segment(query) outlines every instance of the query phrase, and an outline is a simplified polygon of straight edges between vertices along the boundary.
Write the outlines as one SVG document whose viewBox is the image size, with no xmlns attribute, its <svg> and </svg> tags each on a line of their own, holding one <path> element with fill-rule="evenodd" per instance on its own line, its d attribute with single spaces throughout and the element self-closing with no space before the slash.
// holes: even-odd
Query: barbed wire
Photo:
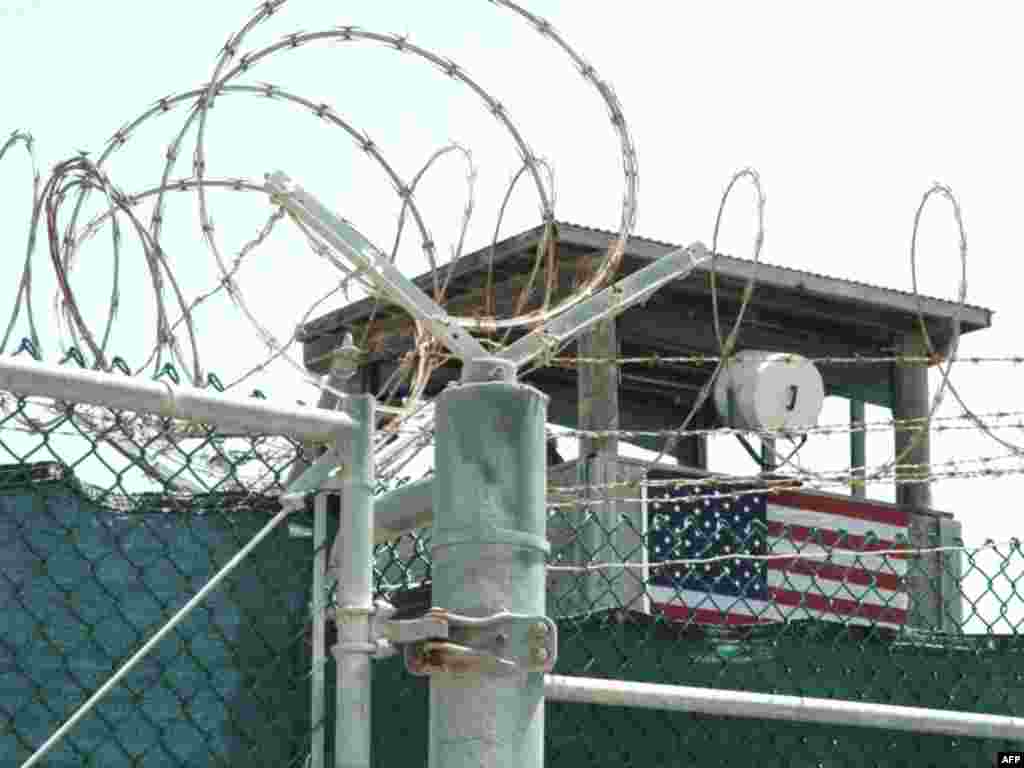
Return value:
<svg viewBox="0 0 1024 768">
<path fill-rule="evenodd" d="M 861 557 L 896 558 L 903 560 L 907 558 L 946 553 L 961 553 L 970 557 L 982 552 L 994 551 L 1006 560 L 1009 556 L 998 551 L 1007 548 L 1010 554 L 1016 553 L 1023 554 L 1020 539 L 1014 537 L 1006 540 L 995 541 L 990 539 L 980 544 L 973 545 L 961 544 L 930 547 L 904 547 L 880 550 L 853 550 L 830 546 L 823 547 L 821 551 L 806 552 L 798 551 L 782 554 L 761 555 L 741 553 L 733 553 L 703 558 L 691 558 L 667 560 L 652 562 L 603 562 L 580 565 L 546 564 L 545 569 L 552 573 L 590 573 L 603 571 L 632 569 L 654 571 L 663 568 L 681 567 L 686 568 L 712 565 L 723 562 L 738 561 L 772 562 L 802 560 L 829 560 L 837 555 L 854 558 L 849 567 L 857 568 Z M 408 589 L 421 581 L 417 580 L 413 584 L 380 581 L 377 588 L 382 592 L 390 592 Z"/>
<path fill-rule="evenodd" d="M 410 56 L 471 91 L 504 130 L 520 155 L 521 165 L 509 183 L 498 214 L 489 260 L 483 313 L 452 318 L 466 329 L 487 333 L 537 326 L 597 292 L 616 272 L 636 219 L 638 178 L 635 148 L 617 95 L 588 62 L 544 19 L 507 0 L 491 3 L 519 17 L 563 53 L 604 103 L 619 143 L 625 185 L 618 231 L 598 264 L 565 299 L 552 300 L 557 259 L 553 232 L 555 192 L 553 167 L 536 154 L 509 110 L 460 64 L 403 36 L 350 26 L 287 34 L 274 42 L 242 52 L 248 37 L 285 7 L 286 0 L 262 3 L 220 49 L 210 77 L 199 87 L 161 98 L 113 133 L 94 162 L 84 154 L 60 164 L 41 187 L 31 135 L 15 131 L 0 149 L 0 161 L 16 143 L 27 149 L 33 168 L 33 210 L 22 278 L 0 352 L 5 350 L 22 308 L 26 311 L 31 341 L 41 355 L 43 349 L 33 313 L 31 260 L 39 221 L 45 220 L 52 264 L 58 279 L 57 315 L 62 352 L 87 350 L 89 367 L 111 370 L 107 347 L 119 307 L 120 220 L 127 219 L 143 247 L 158 313 L 154 345 L 136 374 L 151 365 L 156 375 L 170 362 L 197 386 L 204 386 L 204 371 L 193 315 L 198 306 L 223 293 L 245 318 L 269 353 L 227 384 L 235 388 L 280 359 L 291 365 L 303 380 L 340 397 L 325 381 L 312 377 L 290 351 L 298 335 L 281 340 L 262 324 L 239 282 L 240 267 L 266 240 L 283 213 L 276 209 L 254 239 L 246 243 L 229 264 L 217 236 L 208 191 L 214 189 L 265 195 L 264 184 L 243 178 L 219 179 L 207 174 L 207 142 L 215 103 L 223 98 L 254 98 L 299 109 L 346 136 L 376 164 L 402 202 L 390 259 L 395 260 L 407 220 L 416 226 L 430 269 L 434 298 L 443 301 L 475 207 L 474 185 L 478 172 L 469 148 L 453 143 L 435 151 L 410 181 L 404 180 L 370 136 L 345 119 L 332 104 L 308 99 L 272 83 L 240 83 L 272 58 L 310 45 L 367 43 Z M 954 362 L 1020 364 L 1024 356 L 957 357 L 961 313 L 966 300 L 966 241 L 959 204 L 949 187 L 935 183 L 923 196 L 915 216 L 910 249 L 913 290 L 927 355 L 827 356 L 810 359 L 820 365 L 938 365 L 942 378 L 924 423 L 886 422 L 915 433 L 890 464 L 895 467 L 914 451 L 930 427 L 947 430 L 935 416 L 948 388 L 976 428 L 1018 456 L 1022 449 L 994 433 L 1020 426 L 988 423 L 966 406 L 949 379 Z M 688 435 L 740 434 L 739 430 L 688 430 L 733 355 L 742 321 L 753 296 L 764 242 L 764 194 L 758 172 L 746 167 L 733 175 L 723 192 L 714 223 L 710 280 L 717 355 L 609 357 L 568 357 L 550 353 L 534 365 L 713 365 L 713 369 L 677 430 L 574 430 L 573 437 L 645 436 L 664 439 L 658 459 L 671 452 L 679 439 Z M 922 211 L 933 195 L 949 200 L 959 232 L 961 280 L 950 345 L 940 354 L 929 337 L 917 284 L 917 235 Z M 409 381 L 405 405 L 384 410 L 394 417 L 378 439 L 378 448 L 398 435 L 405 439 L 381 456 L 380 472 L 389 477 L 408 464 L 429 441 L 433 422 L 421 399 L 432 372 L 448 360 L 417 321 L 412 351 L 377 395 L 389 400 L 403 381 Z M 493 277 L 493 257 L 507 202 L 520 178 L 533 180 L 544 226 L 529 276 L 511 317 L 496 318 L 489 290 Z M 756 194 L 757 228 L 752 250 L 753 269 L 743 289 L 739 313 L 724 336 L 718 306 L 716 262 L 723 215 L 732 192 L 743 181 L 750 181 Z M 199 229 L 221 275 L 215 285 L 189 301 L 176 281 L 161 243 L 169 192 L 193 193 L 199 204 Z M 465 160 L 467 193 L 447 274 L 441 279 L 435 243 L 414 195 L 418 184 L 441 157 L 459 155 Z M 176 111 L 185 106 L 185 118 L 165 154 L 161 182 L 140 192 L 125 194 L 106 176 L 105 163 L 132 140 L 142 125 Z M 107 225 L 111 228 L 115 275 L 107 315 L 97 333 L 85 323 L 69 280 L 81 246 Z M 342 272 L 343 278 L 307 310 L 302 323 L 326 300 L 359 281 L 375 301 L 361 341 L 366 344 L 379 302 L 371 286 L 307 231 L 312 250 Z M 790 467 L 803 479 L 826 479 L 797 461 L 799 447 L 783 459 L 769 443 L 779 469 Z M 86 199 L 98 192 L 106 201 L 103 212 L 78 229 Z M 173 178 L 188 137 L 194 136 L 191 177 Z M 543 297 L 539 309 L 526 310 L 525 302 L 546 263 Z M 149 225 L 144 227 L 132 210 L 145 198 L 154 201 Z M 83 408 L 74 413 L 89 430 L 103 421 Z M 61 232 L 58 212 L 71 200 L 74 209 Z M 812 428 L 788 434 L 836 434 L 836 429 Z M 404 427 L 415 411 L 422 415 L 418 428 Z M 874 426 L 843 428 L 843 432 L 874 431 Z M 38 429 L 44 422 L 26 420 L 25 426 Z M 168 452 L 176 434 L 165 432 Z M 187 337 L 183 348 L 178 331 Z"/>
<path fill-rule="evenodd" d="M 298 108 L 346 134 L 382 170 L 402 203 L 391 257 L 394 261 L 407 220 L 415 223 L 432 275 L 434 297 L 440 301 L 447 289 L 453 264 L 461 258 L 468 224 L 475 206 L 474 187 L 477 172 L 469 149 L 453 144 L 436 151 L 409 183 L 402 178 L 369 135 L 342 118 L 333 105 L 308 99 L 271 83 L 247 84 L 238 81 L 274 56 L 313 44 L 371 43 L 399 52 L 431 65 L 445 77 L 468 88 L 505 130 L 523 162 L 509 186 L 509 193 L 523 175 L 533 179 L 545 232 L 536 254 L 536 264 L 549 257 L 554 221 L 554 169 L 536 154 L 506 107 L 458 63 L 404 37 L 350 26 L 287 34 L 274 43 L 242 52 L 249 35 L 283 10 L 286 0 L 263 2 L 220 50 L 210 77 L 198 88 L 163 97 L 112 133 L 94 161 L 85 153 L 58 165 L 41 192 L 31 135 L 15 131 L 0 149 L 0 160 L 16 144 L 23 144 L 31 158 L 33 171 L 33 209 L 22 277 L 0 353 L 6 350 L 21 311 L 26 313 L 31 343 L 41 358 L 46 353 L 37 328 L 32 287 L 32 258 L 39 222 L 45 218 L 53 266 L 58 279 L 57 317 L 61 352 L 83 357 L 86 367 L 111 370 L 107 345 L 118 316 L 122 251 L 121 221 L 127 219 L 142 246 L 153 287 L 157 319 L 154 346 L 135 375 L 151 365 L 156 376 L 170 364 L 195 386 L 205 386 L 204 367 L 193 319 L 196 308 L 218 295 L 226 295 L 267 349 L 267 355 L 227 384 L 227 389 L 240 385 L 278 359 L 286 361 L 307 382 L 330 390 L 326 383 L 310 376 L 289 351 L 296 338 L 279 339 L 260 321 L 260 312 L 250 304 L 239 278 L 240 265 L 264 243 L 282 213 L 275 212 L 261 231 L 228 263 L 215 227 L 209 189 L 265 194 L 262 183 L 245 178 L 219 179 L 207 175 L 207 142 L 214 103 L 222 98 L 250 97 Z M 596 291 L 614 273 L 635 222 L 637 182 L 636 153 L 622 110 L 614 91 L 547 21 L 506 0 L 497 0 L 492 4 L 519 17 L 568 57 L 607 108 L 622 158 L 624 185 L 619 232 L 594 274 L 571 296 L 554 305 L 547 290 L 542 307 L 507 318 L 472 316 L 453 318 L 467 328 L 492 331 L 543 322 Z M 467 195 L 446 279 L 441 283 L 434 242 L 415 197 L 416 186 L 438 159 L 454 151 L 467 159 Z M 177 283 L 163 247 L 169 192 L 194 193 L 199 203 L 199 229 L 220 274 L 216 285 L 188 301 Z M 144 124 L 178 111 L 186 106 L 184 120 L 165 152 L 161 182 L 146 190 L 125 194 L 111 182 L 105 169 L 109 160 L 132 141 Z M 69 279 L 82 246 L 108 225 L 112 231 L 113 287 L 105 318 L 96 329 L 86 323 Z M 416 328 L 416 350 L 421 359 L 404 371 L 413 380 L 409 387 L 415 403 L 436 363 L 429 357 L 432 345 L 423 328 Z M 104 211 L 80 228 L 86 202 L 96 191 L 105 198 Z M 189 137 L 194 137 L 191 177 L 173 179 Z M 150 197 L 153 204 L 148 227 L 142 224 L 131 210 Z M 408 412 L 401 408 L 390 427 L 391 436 Z M 70 212 L 61 231 L 58 222 L 61 211 L 70 204 Z M 346 295 L 351 273 L 338 285 Z M 503 204 L 495 230 L 495 243 L 505 208 Z M 179 343 L 179 332 L 185 332 L 187 351 Z M 86 419 L 76 412 L 82 426 L 92 429 Z M 31 429 L 41 425 L 27 420 L 24 425 Z"/>
<path fill-rule="evenodd" d="M 829 487 L 863 487 L 891 482 L 897 485 L 925 484 L 935 480 L 975 477 L 994 477 L 1024 473 L 1024 464 L 1014 467 L 959 471 L 956 467 L 974 464 L 986 465 L 1018 457 L 1010 455 L 951 460 L 938 464 L 906 464 L 892 465 L 890 461 L 872 468 L 861 467 L 800 475 L 767 477 L 763 475 L 750 476 L 714 474 L 698 478 L 686 477 L 662 479 L 628 479 L 606 483 L 548 487 L 549 493 L 563 496 L 630 489 L 653 488 L 688 488 L 696 490 L 687 499 L 706 499 L 737 498 L 751 494 L 767 494 L 791 491 L 812 491 Z M 567 506 L 596 505 L 611 502 L 634 502 L 657 501 L 643 498 L 609 497 L 586 497 L 580 501 L 564 502 Z M 734 488 L 739 485 L 745 486 L 740 490 L 719 491 L 721 487 Z M 933 466 L 950 467 L 943 471 L 933 471 Z M 705 493 L 699 492 L 704 486 L 712 489 Z"/>
<path fill-rule="evenodd" d="M 580 429 L 549 427 L 546 431 L 546 439 L 594 439 L 620 438 L 627 441 L 633 439 L 675 437 L 682 439 L 740 436 L 754 436 L 765 439 L 811 435 L 832 436 L 898 431 L 903 432 L 933 432 L 937 434 L 953 431 L 967 431 L 992 432 L 998 430 L 1024 430 L 1024 411 L 995 411 L 991 413 L 938 416 L 931 420 L 927 417 L 900 419 L 884 419 L 854 423 L 836 423 L 784 430 L 758 430 L 724 427 L 682 430 Z M 428 427 L 400 429 L 396 433 L 408 435 L 421 449 L 432 443 L 433 435 Z M 793 477 L 814 479 L 823 477 L 819 472 L 796 472 Z M 606 484 L 590 484 L 578 487 L 595 490 L 610 487 Z M 406 466 L 414 457 L 408 455 L 400 465 Z M 390 470 L 385 477 L 393 477 L 398 471 Z M 979 418 L 986 429 L 982 431 L 977 423 Z M 1016 418 L 1015 422 L 1005 423 L 998 421 Z M 910 469 L 918 465 L 901 465 L 902 468 Z M 991 461 L 996 459 L 984 458 L 971 460 Z M 861 472 L 862 468 L 854 468 L 850 472 Z M 942 463 L 931 462 L 932 467 Z M 1007 458 L 1017 456 L 1012 452 Z"/>
<path fill-rule="evenodd" d="M 0 163 L 15 144 L 23 146 L 29 158 L 32 172 L 32 201 L 33 219 L 27 237 L 24 265 L 15 300 L 15 308 L 0 344 L 0 351 L 5 349 L 12 333 L 18 310 L 23 299 L 27 302 L 31 301 L 30 295 L 26 295 L 26 285 L 31 277 L 30 265 L 35 246 L 37 231 L 35 224 L 36 211 L 39 204 L 41 178 L 35 153 L 35 142 L 31 134 L 26 132 L 13 131 L 0 150 Z M 34 323 L 34 316 L 29 312 L 29 331 L 34 336 L 38 336 Z"/>
<path fill-rule="evenodd" d="M 720 359 L 711 374 L 702 386 L 695 400 L 679 428 L 688 428 L 712 392 L 718 378 L 733 352 L 744 316 L 752 298 L 764 243 L 764 219 L 765 197 L 758 174 L 754 169 L 746 168 L 735 174 L 725 188 L 717 210 L 712 238 L 710 280 L 715 337 L 718 343 Z M 722 218 L 731 193 L 737 183 L 748 178 L 754 189 L 756 196 L 757 227 L 753 247 L 752 270 L 743 290 L 740 307 L 728 336 L 722 340 L 717 294 L 715 262 L 718 257 L 718 243 Z M 678 437 L 667 436 L 653 463 L 658 463 L 667 454 L 671 454 L 678 442 Z"/>
<path fill-rule="evenodd" d="M 581 438 L 598 439 L 618 437 L 623 439 L 661 437 L 675 435 L 681 438 L 731 436 L 739 435 L 772 438 L 783 436 L 820 435 L 843 435 L 894 430 L 905 431 L 931 430 L 939 433 L 952 430 L 978 429 L 975 418 L 987 417 L 993 420 L 984 422 L 989 429 L 1024 429 L 1024 411 L 997 411 L 974 416 L 967 414 L 934 417 L 931 421 L 926 417 L 899 419 L 885 419 L 852 423 L 838 423 L 780 430 L 761 430 L 721 427 L 686 430 L 637 430 L 625 429 L 587 430 L 568 428 L 548 429 L 546 433 L 548 438 Z M 995 423 L 996 419 L 1018 418 L 1018 422 L 1010 424 Z M 954 421 L 970 421 L 969 425 L 946 425 Z"/>
<path fill-rule="evenodd" d="M 213 435 L 209 427 L 187 423 L 172 424 L 160 419 L 127 422 L 116 413 L 101 408 L 79 405 L 70 408 L 39 398 L 17 398 L 3 393 L 0 397 L 0 411 L 9 415 L 24 409 L 23 416 L 28 425 L 21 423 L 0 423 L 0 430 L 87 439 L 92 429 L 112 440 L 122 436 L 135 454 L 139 443 L 146 441 L 145 450 L 154 460 L 172 458 L 180 449 L 183 440 L 207 440 Z M 798 473 L 776 480 L 773 485 L 765 487 L 764 492 L 798 487 L 808 490 L 820 485 L 824 487 L 877 484 L 893 479 L 900 483 L 923 482 L 940 478 L 991 477 L 1017 473 L 1018 469 L 992 468 L 993 463 L 1015 458 L 1014 454 L 965 458 L 940 463 L 899 465 L 891 472 L 881 472 L 885 465 L 815 473 L 810 486 L 803 484 L 808 478 Z M 756 483 L 760 476 L 712 475 L 707 477 L 657 480 L 628 480 L 609 483 L 568 486 L 549 485 L 548 492 L 554 494 L 577 494 L 640 488 L 681 487 L 715 489 L 697 498 L 723 498 L 720 488 L 739 483 Z M 297 448 L 295 444 L 278 438 L 266 438 L 263 443 L 267 463 L 294 460 Z M 187 471 L 201 475 L 216 485 L 216 467 L 224 461 L 219 450 L 207 465 L 201 457 L 193 457 L 188 464 Z M 396 476 L 411 463 L 415 455 L 406 455 L 382 473 L 381 480 Z M 634 433 L 624 430 L 586 432 L 593 437 L 646 435 L 663 433 Z M 396 434 L 412 436 L 425 441 L 431 436 L 414 429 L 397 429 Z M 684 431 L 681 436 L 737 432 L 723 429 Z M 988 469 L 955 472 L 952 468 L 981 463 Z M 839 430 L 836 425 L 823 425 L 807 431 L 826 433 Z M 921 420 L 904 420 L 903 426 L 909 429 L 921 429 Z M 973 428 L 973 423 L 958 425 L 939 425 L 933 429 Z M 890 425 L 894 422 L 881 421 L 863 426 L 866 430 Z M 40 408 L 49 417 L 33 416 L 27 409 L 32 406 Z M 163 435 L 160 439 L 146 438 L 146 426 Z M 1021 429 L 1024 425 L 1019 423 L 987 426 Z M 915 473 L 915 478 L 895 478 L 895 472 Z M 943 421 L 967 420 L 967 416 L 941 417 Z M 1019 415 L 1012 412 L 997 412 L 994 416 L 1005 417 Z M 74 424 L 78 430 L 63 430 L 60 426 Z M 264 473 L 262 479 L 271 484 L 270 473 Z M 571 433 L 553 433 L 549 436 L 565 436 Z M 256 482 L 253 487 L 264 487 L 264 483 Z M 861 472 L 867 472 L 867 479 L 861 479 Z M 182 468 L 175 463 L 176 473 Z M 219 434 L 220 439 L 232 436 Z M 948 470 L 923 472 L 943 468 Z"/>
<path fill-rule="evenodd" d="M 641 569 L 654 570 L 669 567 L 693 567 L 732 561 L 774 562 L 800 560 L 829 560 L 838 554 L 853 557 L 852 567 L 858 567 L 861 557 L 900 558 L 954 552 L 969 554 L 1008 547 L 1013 552 L 1021 552 L 1020 539 L 1013 538 L 998 542 L 989 540 L 980 545 L 953 545 L 917 548 L 910 547 L 880 550 L 852 550 L 829 546 L 820 552 L 795 552 L 784 554 L 769 554 L 765 555 L 734 553 L 704 558 L 691 558 L 640 563 L 634 562 L 606 562 L 581 565 L 546 565 L 548 572 L 585 573 L 609 570 Z"/>
<path fill-rule="evenodd" d="M 775 360 L 783 364 L 798 364 L 805 360 L 820 365 L 891 365 L 931 367 L 949 361 L 968 364 L 999 363 L 1018 365 L 1024 363 L 1023 355 L 960 356 L 952 358 L 938 354 L 934 356 L 896 355 L 864 356 L 801 356 L 779 353 Z M 718 364 L 723 358 L 713 355 L 688 355 L 676 356 L 653 354 L 642 356 L 616 356 L 610 357 L 564 356 L 553 357 L 548 360 L 553 366 L 568 367 L 583 365 L 636 365 L 653 366 L 668 364 L 702 366 Z"/>
</svg>

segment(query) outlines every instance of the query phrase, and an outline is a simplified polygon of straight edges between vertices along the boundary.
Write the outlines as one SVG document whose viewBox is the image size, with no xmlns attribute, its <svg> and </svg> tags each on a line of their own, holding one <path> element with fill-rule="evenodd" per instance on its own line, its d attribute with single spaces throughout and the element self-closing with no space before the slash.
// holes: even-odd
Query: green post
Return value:
<svg viewBox="0 0 1024 768">
<path fill-rule="evenodd" d="M 435 521 L 432 542 L 433 606 L 463 615 L 485 617 L 503 611 L 540 616 L 545 612 L 546 513 L 545 428 L 548 399 L 543 393 L 522 384 L 494 380 L 483 383 L 464 383 L 448 388 L 437 398 L 436 435 Z M 540 768 L 543 764 L 544 715 L 543 674 L 538 672 L 499 677 L 475 671 L 444 670 L 430 675 L 429 768 Z M 496 368 L 490 378 L 512 378 L 508 373 Z"/>
</svg>

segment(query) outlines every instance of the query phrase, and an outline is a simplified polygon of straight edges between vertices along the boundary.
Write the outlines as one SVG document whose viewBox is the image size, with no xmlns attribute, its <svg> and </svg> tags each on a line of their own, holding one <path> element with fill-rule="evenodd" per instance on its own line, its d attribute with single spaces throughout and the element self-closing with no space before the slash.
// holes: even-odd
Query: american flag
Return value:
<svg viewBox="0 0 1024 768">
<path fill-rule="evenodd" d="M 730 497 L 715 498 L 708 487 L 652 487 L 648 489 L 648 560 L 651 565 L 662 561 L 700 559 L 732 554 L 765 555 L 798 554 L 802 557 L 766 560 L 734 559 L 696 565 L 651 567 L 648 591 L 654 611 L 670 617 L 704 623 L 737 625 L 812 618 L 843 623 L 895 627 L 906 623 L 908 598 L 904 582 L 908 562 L 905 555 L 873 555 L 864 553 L 905 548 L 910 515 L 896 508 L 859 500 L 797 492 L 765 494 L 756 492 Z"/>
</svg>

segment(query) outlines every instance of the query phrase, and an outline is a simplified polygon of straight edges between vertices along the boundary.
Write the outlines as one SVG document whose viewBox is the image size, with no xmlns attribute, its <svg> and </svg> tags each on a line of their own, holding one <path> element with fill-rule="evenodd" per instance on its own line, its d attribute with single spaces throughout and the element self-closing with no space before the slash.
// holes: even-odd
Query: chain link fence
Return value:
<svg viewBox="0 0 1024 768">
<path fill-rule="evenodd" d="M 1016 545 L 974 551 L 946 544 L 939 524 L 928 526 L 883 506 L 860 501 L 860 525 L 808 525 L 825 513 L 800 507 L 800 491 L 771 495 L 746 487 L 714 488 L 668 470 L 605 496 L 574 479 L 589 477 L 578 465 L 550 469 L 548 613 L 560 626 L 558 674 L 873 702 L 1008 715 L 1024 710 L 1019 621 L 1024 619 L 1024 596 L 1017 588 L 1024 560 Z M 279 509 L 277 500 L 301 447 L 282 438 L 220 435 L 206 427 L 7 395 L 0 427 L 0 763 L 18 766 Z M 324 728 L 329 756 L 333 747 L 333 662 L 326 663 L 325 721 L 311 722 L 312 612 L 330 607 L 332 594 L 312 595 L 312 516 L 309 508 L 270 535 L 204 604 L 185 619 L 43 762 L 49 766 L 305 766 L 314 728 Z M 983 766 L 1010 744 L 987 740 L 548 702 L 547 761 L 553 766 L 731 766 L 754 755 L 767 766 Z M 407 674 L 399 657 L 375 662 L 372 723 L 375 764 L 424 765 L 427 753 L 427 681 Z M 417 616 L 430 607 L 430 530 L 424 528 L 376 548 L 376 591 L 399 608 L 397 618 Z M 328 546 L 337 528 L 338 506 L 328 505 Z M 329 621 L 327 648 L 335 642 Z"/>
<path fill-rule="evenodd" d="M 949 516 L 901 514 L 895 506 L 828 496 L 811 491 L 768 494 L 742 485 L 719 486 L 676 471 L 645 469 L 645 479 L 606 494 L 571 480 L 593 476 L 576 462 L 550 469 L 548 532 L 551 543 L 547 610 L 560 626 L 557 674 L 1005 715 L 1024 712 L 1024 674 L 1021 667 L 1024 557 L 1017 543 L 969 548 L 945 535 Z M 733 766 L 754 756 L 762 765 L 806 767 L 993 765 L 997 751 L 1019 748 L 1014 742 L 910 733 L 902 731 L 722 717 L 548 701 L 546 705 L 546 758 L 548 765 L 599 766 Z M 420 764 L 427 748 L 427 686 L 392 660 L 375 665 L 375 762 Z M 378 559 L 380 589 L 410 617 L 430 608 L 429 530 L 424 529 L 381 547 Z M 797 509 L 795 521 L 821 520 L 819 526 L 778 522 L 787 509 Z M 847 520 L 824 525 L 823 505 Z M 622 460 L 618 480 L 639 475 Z M 871 514 L 891 517 L 888 523 L 860 519 Z"/>
<path fill-rule="evenodd" d="M 92 407 L 3 394 L 0 431 L 0 764 L 19 765 L 280 510 L 275 497 L 286 481 L 298 446 L 282 438 L 223 435 L 205 426 Z M 200 607 L 192 612 L 44 759 L 47 766 L 302 766 L 309 752 L 311 643 L 310 578 L 314 553 L 305 530 L 312 523 L 297 512 L 293 525 L 275 529 Z"/>
</svg>

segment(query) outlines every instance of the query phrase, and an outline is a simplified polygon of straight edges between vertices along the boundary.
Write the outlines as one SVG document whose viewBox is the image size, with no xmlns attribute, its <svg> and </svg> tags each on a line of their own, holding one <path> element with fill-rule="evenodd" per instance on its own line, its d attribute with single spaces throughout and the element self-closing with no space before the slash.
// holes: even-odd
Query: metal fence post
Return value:
<svg viewBox="0 0 1024 768">
<path fill-rule="evenodd" d="M 508 380 L 482 383 L 465 383 L 448 388 L 438 397 L 432 569 L 434 606 L 477 618 L 505 611 L 542 616 L 545 609 L 545 559 L 547 554 L 545 500 L 545 425 L 548 397 L 535 389 Z M 430 676 L 429 768 L 540 768 L 543 764 L 543 673 L 537 672 L 500 677 L 449 669 Z M 509 379 L 497 369 L 495 377 Z"/>
<path fill-rule="evenodd" d="M 372 436 L 375 416 L 375 400 L 370 394 L 346 398 L 341 405 L 345 412 L 359 420 L 359 427 L 348 441 L 339 444 L 340 466 L 337 478 L 341 498 L 338 536 L 342 538 L 341 561 L 333 564 L 338 577 L 336 618 L 338 630 L 338 644 L 332 649 L 337 666 L 334 761 L 335 768 L 369 768 L 371 737 L 371 662 L 375 647 L 371 641 L 370 628 L 373 593 L 372 563 L 373 553 L 373 480 Z"/>
<path fill-rule="evenodd" d="M 314 528 L 313 535 L 314 557 L 312 584 L 312 622 L 313 636 L 312 649 L 311 716 L 312 727 L 310 768 L 325 768 L 326 714 L 325 680 L 327 612 L 325 606 L 327 595 L 327 565 L 328 561 L 327 522 L 328 490 L 340 487 L 336 477 L 325 483 L 324 492 L 317 494 L 314 503 Z M 333 351 L 327 382 L 330 388 L 322 389 L 317 408 L 334 411 L 341 401 L 330 389 L 342 391 L 349 395 L 359 394 L 359 384 L 354 379 L 358 369 L 359 349 L 355 346 L 351 333 L 346 333 L 341 346 Z M 297 458 L 289 478 L 289 485 L 309 466 L 309 462 Z M 307 443 L 304 447 L 309 457 L 314 456 L 315 446 Z"/>
</svg>

